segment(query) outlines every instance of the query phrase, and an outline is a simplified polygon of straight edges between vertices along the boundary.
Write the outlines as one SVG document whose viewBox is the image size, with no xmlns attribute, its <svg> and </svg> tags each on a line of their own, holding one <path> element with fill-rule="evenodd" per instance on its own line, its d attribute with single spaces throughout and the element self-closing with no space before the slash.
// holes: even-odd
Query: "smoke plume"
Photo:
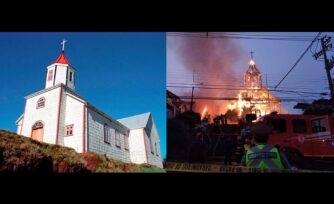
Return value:
<svg viewBox="0 0 334 204">
<path fill-rule="evenodd" d="M 227 86 L 218 86 L 222 89 L 195 89 L 194 96 L 209 97 L 236 97 L 238 90 L 233 90 L 243 85 L 243 74 L 246 69 L 247 62 L 243 62 L 244 66 L 240 67 L 239 61 L 246 58 L 246 52 L 233 40 L 225 38 L 212 38 L 190 37 L 184 37 L 177 36 L 173 37 L 168 37 L 167 44 L 168 53 L 173 52 L 173 54 L 178 56 L 178 59 L 187 74 L 184 78 L 187 83 L 202 84 L 205 86 L 214 85 L 213 87 L 219 87 L 215 85 L 226 85 Z M 200 113 L 206 108 L 211 117 L 220 114 L 224 114 L 227 110 L 227 104 L 231 101 L 213 100 L 195 100 L 194 111 Z M 187 89 L 179 89 L 177 94 L 180 95 L 191 96 L 191 90 Z M 167 69 L 173 69 L 173 62 L 167 62 Z M 170 77 L 167 81 L 172 82 L 174 78 Z M 194 72 L 194 81 L 192 77 Z M 168 58 L 169 61 L 172 58 Z"/>
</svg>

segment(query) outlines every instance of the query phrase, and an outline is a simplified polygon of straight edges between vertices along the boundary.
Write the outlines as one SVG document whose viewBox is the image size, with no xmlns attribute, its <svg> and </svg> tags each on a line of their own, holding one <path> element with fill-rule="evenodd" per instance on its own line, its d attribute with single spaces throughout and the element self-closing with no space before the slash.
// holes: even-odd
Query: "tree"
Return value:
<svg viewBox="0 0 334 204">
<path fill-rule="evenodd" d="M 312 102 L 312 104 L 307 106 L 304 110 L 303 114 L 306 115 L 323 115 L 330 114 L 334 112 L 334 108 L 333 103 L 331 100 L 325 99 L 320 99 Z"/>
</svg>

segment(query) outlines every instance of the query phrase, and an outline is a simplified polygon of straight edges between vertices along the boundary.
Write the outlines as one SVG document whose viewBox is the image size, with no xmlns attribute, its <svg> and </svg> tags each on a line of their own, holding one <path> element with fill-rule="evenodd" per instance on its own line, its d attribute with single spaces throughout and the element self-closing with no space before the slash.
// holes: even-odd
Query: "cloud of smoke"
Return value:
<svg viewBox="0 0 334 204">
<path fill-rule="evenodd" d="M 246 58 L 247 53 L 233 40 L 225 38 L 209 38 L 187 37 L 171 37 L 168 41 L 168 52 L 175 52 L 174 55 L 177 55 L 180 62 L 186 71 L 188 76 L 187 81 L 189 83 L 208 85 L 228 85 L 226 86 L 218 86 L 225 89 L 195 89 L 194 96 L 209 97 L 236 97 L 238 90 L 228 90 L 231 89 L 236 89 L 243 85 L 243 74 L 247 67 L 241 67 L 237 65 L 240 60 Z M 213 100 L 195 100 L 194 111 L 201 113 L 206 106 L 207 112 L 212 117 L 219 114 L 224 114 L 227 109 L 227 104 L 231 101 Z M 187 96 L 191 96 L 191 92 L 189 89 L 180 91 Z M 194 81 L 191 79 L 194 73 Z M 169 70 L 172 67 L 167 66 Z"/>
</svg>

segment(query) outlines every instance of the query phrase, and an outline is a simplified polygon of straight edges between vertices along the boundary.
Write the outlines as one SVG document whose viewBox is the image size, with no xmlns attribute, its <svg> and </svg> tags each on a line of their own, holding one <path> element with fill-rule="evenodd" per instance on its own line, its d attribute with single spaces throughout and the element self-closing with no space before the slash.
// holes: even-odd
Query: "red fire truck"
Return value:
<svg viewBox="0 0 334 204">
<path fill-rule="evenodd" d="M 319 116 L 305 115 L 283 114 L 277 114 L 273 113 L 262 117 L 258 120 L 268 124 L 272 129 L 269 139 L 269 144 L 277 146 L 285 153 L 292 165 L 301 168 L 310 168 L 314 169 L 325 168 L 329 168 L 334 169 L 334 115 L 327 115 Z"/>
</svg>

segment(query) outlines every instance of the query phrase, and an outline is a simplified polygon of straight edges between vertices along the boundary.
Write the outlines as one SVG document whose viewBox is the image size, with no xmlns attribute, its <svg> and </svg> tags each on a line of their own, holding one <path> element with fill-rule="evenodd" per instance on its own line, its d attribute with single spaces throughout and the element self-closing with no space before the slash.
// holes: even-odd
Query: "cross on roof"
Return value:
<svg viewBox="0 0 334 204">
<path fill-rule="evenodd" d="M 65 45 L 66 41 L 67 42 L 64 38 L 62 42 L 61 41 L 62 46 L 62 50 L 64 53 Z"/>
</svg>

